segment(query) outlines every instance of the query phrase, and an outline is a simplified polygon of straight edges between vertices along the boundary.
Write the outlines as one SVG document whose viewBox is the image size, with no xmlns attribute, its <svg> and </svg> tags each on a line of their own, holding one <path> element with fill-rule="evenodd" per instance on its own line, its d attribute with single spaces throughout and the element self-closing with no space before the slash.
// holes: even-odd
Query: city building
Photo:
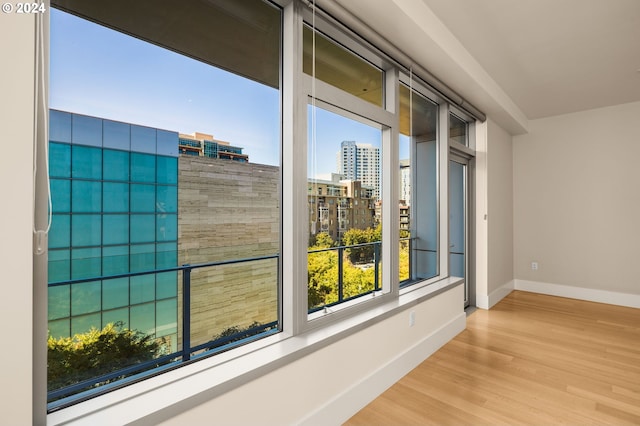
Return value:
<svg viewBox="0 0 640 426">
<path fill-rule="evenodd" d="M 336 154 L 336 164 L 338 173 L 344 175 L 347 179 L 361 182 L 363 187 L 368 187 L 373 189 L 373 195 L 376 199 L 380 199 L 380 186 L 381 182 L 380 175 L 381 168 L 380 157 L 380 148 L 372 146 L 371 144 L 359 143 L 352 141 L 342 141 L 340 150 Z"/>
<path fill-rule="evenodd" d="M 248 162 L 248 155 L 242 153 L 244 148 L 233 146 L 228 142 L 214 139 L 212 135 L 203 133 L 196 132 L 192 134 L 179 134 L 179 151 L 181 155 L 201 156 L 218 159 L 226 159 L 241 162 Z"/>
<path fill-rule="evenodd" d="M 346 231 L 352 228 L 364 229 L 376 226 L 375 215 L 375 202 L 372 189 L 363 187 L 360 181 L 348 180 L 340 180 L 341 175 L 333 174 L 334 180 L 330 181 L 313 179 L 308 179 L 309 227 L 310 239 L 322 232 L 327 233 L 334 241 L 339 242 Z"/>
<path fill-rule="evenodd" d="M 174 132 L 50 109 L 49 130 L 49 147 L 52 211 L 52 222 L 48 242 L 49 249 L 48 264 L 48 330 L 52 337 L 67 337 L 119 321 L 127 327 L 170 341 L 172 347 L 176 347 L 178 302 L 176 271 L 110 279 L 99 279 L 103 277 L 174 267 L 178 266 L 178 134 Z"/>
</svg>

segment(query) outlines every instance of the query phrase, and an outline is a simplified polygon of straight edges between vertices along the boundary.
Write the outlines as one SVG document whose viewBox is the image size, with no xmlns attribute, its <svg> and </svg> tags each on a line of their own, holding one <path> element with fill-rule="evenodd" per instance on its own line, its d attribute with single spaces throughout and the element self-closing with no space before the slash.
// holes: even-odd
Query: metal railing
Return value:
<svg viewBox="0 0 640 426">
<path fill-rule="evenodd" d="M 376 242 L 334 247 L 319 249 L 309 250 L 308 255 L 325 252 L 337 251 L 337 261 L 338 265 L 337 280 L 337 301 L 320 305 L 320 306 L 309 307 L 308 314 L 355 299 L 379 290 L 381 289 L 380 280 L 381 246 L 382 242 Z M 373 263 L 374 271 L 374 277 L 373 288 L 354 295 L 345 297 L 344 286 L 344 263 L 346 251 L 350 253 L 354 250 L 363 249 L 372 245 L 373 251 L 371 261 L 365 264 Z"/>
<path fill-rule="evenodd" d="M 187 264 L 175 267 L 86 278 L 49 283 L 48 287 L 54 287 L 125 278 L 171 272 L 182 272 L 182 344 L 178 351 L 160 356 L 151 360 L 125 367 L 121 369 L 48 392 L 47 396 L 49 412 L 68 406 L 93 397 L 136 380 L 146 378 L 188 362 L 194 358 L 194 353 L 201 352 L 199 358 L 209 356 L 255 339 L 255 336 L 278 332 L 278 321 L 262 324 L 243 331 L 191 347 L 191 277 L 193 270 L 274 259 L 279 262 L 280 254 L 273 255 L 196 264 Z M 89 389 L 93 391 L 82 396 L 68 400 L 69 397 Z M 111 381 L 128 376 L 130 380 L 114 382 Z M 96 387 L 104 382 L 108 385 Z M 275 270 L 280 270 L 277 264 Z"/>
</svg>

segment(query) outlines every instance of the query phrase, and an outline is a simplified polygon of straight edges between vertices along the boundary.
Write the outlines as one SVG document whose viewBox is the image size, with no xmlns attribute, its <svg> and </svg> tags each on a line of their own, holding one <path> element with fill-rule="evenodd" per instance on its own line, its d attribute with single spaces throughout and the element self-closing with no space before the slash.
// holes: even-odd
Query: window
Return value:
<svg viewBox="0 0 640 426">
<path fill-rule="evenodd" d="M 322 236 L 310 234 L 308 260 L 308 307 L 311 320 L 319 318 L 315 313 L 321 310 L 322 314 L 330 313 L 341 306 L 351 306 L 364 301 L 363 295 L 384 291 L 382 256 L 382 215 L 372 215 L 370 220 L 357 220 L 358 194 L 366 190 L 370 192 L 372 202 L 382 202 L 382 163 L 385 141 L 390 142 L 391 114 L 386 114 L 384 91 L 385 74 L 378 65 L 364 58 L 368 53 L 346 36 L 337 41 L 315 29 L 304 25 L 303 69 L 309 80 L 307 119 L 308 141 L 307 178 L 312 186 L 328 181 L 347 197 L 337 205 L 335 224 Z M 322 85 L 313 80 L 314 75 L 317 80 L 330 84 Z M 343 91 L 355 97 L 344 98 Z M 309 225 L 311 231 L 319 228 Z M 315 52 L 313 41 L 315 33 Z"/>
<path fill-rule="evenodd" d="M 77 398 L 125 383 L 132 374 L 156 372 L 156 368 L 200 354 L 206 355 L 281 330 L 279 301 L 280 235 L 280 9 L 265 1 L 249 0 L 241 3 L 219 2 L 194 5 L 177 18 L 165 9 L 137 19 L 113 16 L 100 7 L 80 1 L 64 2 L 65 11 L 51 10 L 50 152 L 53 216 L 49 249 L 49 405 L 51 409 L 71 403 Z M 106 333 L 111 325 L 137 349 L 123 358 L 110 357 L 116 348 L 106 348 L 87 371 L 64 369 L 71 356 L 84 356 L 67 343 L 75 340 L 90 345 L 88 331 Z M 207 32 L 198 32 L 198 44 L 189 41 L 196 27 L 207 27 Z M 159 34 L 149 22 L 158 22 L 163 29 Z M 259 27 L 245 19 L 260 19 Z M 77 16 L 91 17 L 93 23 Z M 221 141 L 205 131 L 229 141 Z"/>
<path fill-rule="evenodd" d="M 400 170 L 399 177 L 400 185 L 400 233 L 399 276 L 401 283 L 405 285 L 434 277 L 438 274 L 439 245 L 438 232 L 438 149 L 437 124 L 438 109 L 437 105 L 413 89 L 401 84 L 399 88 L 400 94 L 400 141 L 399 148 Z"/>
<path fill-rule="evenodd" d="M 468 130 L 467 122 L 459 118 L 455 115 L 452 112 L 449 116 L 449 140 L 463 145 L 468 147 L 468 143 L 467 128 Z"/>
<path fill-rule="evenodd" d="M 442 206 L 438 194 L 447 193 L 447 177 L 440 166 L 447 158 L 440 144 L 449 120 L 451 142 L 469 144 L 469 125 L 459 117 L 470 119 L 458 106 L 452 108 L 418 79 L 410 79 L 399 65 L 328 17 L 319 17 L 312 29 L 309 9 L 286 2 L 285 20 L 281 8 L 266 0 L 190 2 L 180 15 L 159 7 L 127 18 L 85 0 L 62 1 L 51 13 L 50 153 L 53 222 L 49 238 L 48 275 L 49 334 L 56 345 L 66 345 L 74 335 L 94 331 L 128 336 L 130 347 L 142 352 L 113 362 L 101 361 L 84 376 L 71 376 L 58 352 L 50 351 L 49 410 L 54 410 L 159 373 L 192 359 L 210 357 L 212 363 L 333 323 L 357 313 L 376 315 L 375 307 L 446 277 L 450 271 L 441 254 L 445 247 L 448 206 Z"/>
</svg>

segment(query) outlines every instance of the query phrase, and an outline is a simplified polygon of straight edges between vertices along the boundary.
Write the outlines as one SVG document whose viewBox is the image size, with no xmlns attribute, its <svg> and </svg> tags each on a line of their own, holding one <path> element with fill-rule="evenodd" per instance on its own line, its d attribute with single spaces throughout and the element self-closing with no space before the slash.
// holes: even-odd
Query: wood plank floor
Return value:
<svg viewBox="0 0 640 426">
<path fill-rule="evenodd" d="M 490 310 L 477 310 L 468 317 L 465 330 L 349 420 L 346 425 L 604 425 L 640 425 L 640 310 L 518 291 L 514 291 Z"/>
</svg>

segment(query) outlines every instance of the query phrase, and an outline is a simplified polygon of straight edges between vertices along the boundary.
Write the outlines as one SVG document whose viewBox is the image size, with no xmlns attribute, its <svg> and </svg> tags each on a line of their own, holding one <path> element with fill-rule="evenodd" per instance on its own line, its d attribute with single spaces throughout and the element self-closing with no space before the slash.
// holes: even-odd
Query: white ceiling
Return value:
<svg viewBox="0 0 640 426">
<path fill-rule="evenodd" d="M 640 100 L 640 0 L 421 0 L 426 4 L 529 119 L 533 119 Z"/>
<path fill-rule="evenodd" d="M 640 0 L 321 0 L 338 4 L 444 83 L 512 134 L 527 132 L 529 120 L 640 100 Z"/>
</svg>

